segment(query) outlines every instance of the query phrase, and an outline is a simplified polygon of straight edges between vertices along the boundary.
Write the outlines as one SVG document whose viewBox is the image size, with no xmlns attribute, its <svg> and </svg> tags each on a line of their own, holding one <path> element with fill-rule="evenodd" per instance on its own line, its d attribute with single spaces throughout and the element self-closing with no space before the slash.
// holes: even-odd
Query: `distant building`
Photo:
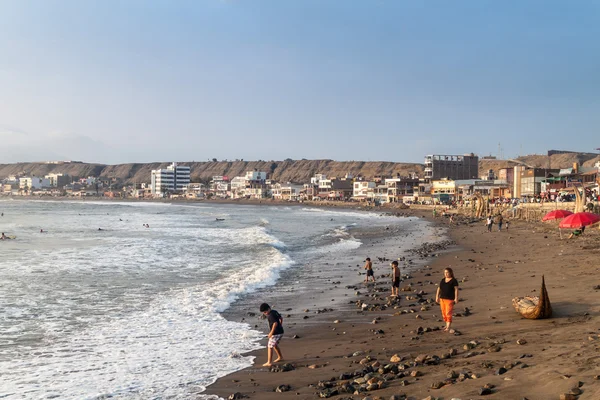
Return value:
<svg viewBox="0 0 600 400">
<path fill-rule="evenodd" d="M 542 182 L 546 181 L 549 177 L 559 176 L 560 169 L 531 168 L 532 169 L 525 169 L 520 171 L 520 191 L 519 196 L 538 196 L 542 191 Z"/>
<path fill-rule="evenodd" d="M 19 187 L 22 189 L 31 190 L 35 189 L 50 188 L 50 180 L 43 178 L 33 176 L 31 177 L 25 177 L 19 179 Z"/>
<path fill-rule="evenodd" d="M 190 166 L 180 166 L 174 162 L 165 169 L 152 170 L 151 175 L 151 191 L 153 195 L 163 195 L 168 192 L 182 192 L 190 183 Z"/>
<path fill-rule="evenodd" d="M 71 183 L 71 179 L 69 175 L 64 174 L 60 173 L 53 173 L 45 176 L 45 178 L 49 180 L 52 187 L 56 187 L 61 188 L 70 183 Z"/>
<path fill-rule="evenodd" d="M 369 197 L 369 193 L 373 192 L 377 185 L 374 181 L 355 181 L 353 185 L 353 198 L 359 200 L 364 200 Z"/>
<path fill-rule="evenodd" d="M 478 177 L 479 158 L 472 153 L 465 155 L 429 155 L 425 157 L 425 178 L 427 181 L 438 180 L 445 178 L 453 180 L 472 179 L 477 179 Z"/>
</svg>

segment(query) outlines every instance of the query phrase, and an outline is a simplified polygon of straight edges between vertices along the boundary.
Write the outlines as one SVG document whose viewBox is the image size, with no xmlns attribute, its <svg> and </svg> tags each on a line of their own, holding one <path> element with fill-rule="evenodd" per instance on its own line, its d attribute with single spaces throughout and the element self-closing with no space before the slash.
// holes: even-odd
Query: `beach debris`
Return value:
<svg viewBox="0 0 600 400">
<path fill-rule="evenodd" d="M 328 398 L 339 394 L 338 390 L 334 388 L 335 389 L 326 389 L 322 391 L 318 392 L 319 397 L 322 398 Z"/>
<path fill-rule="evenodd" d="M 446 385 L 445 384 L 445 383 L 441 381 L 437 381 L 439 382 L 434 382 L 431 386 L 432 389 L 439 389 Z"/>
<path fill-rule="evenodd" d="M 493 393 L 491 389 L 487 387 L 483 387 L 479 389 L 479 395 L 483 396 L 484 395 L 488 395 Z"/>
<path fill-rule="evenodd" d="M 285 363 L 281 365 L 272 365 L 269 370 L 271 371 L 269 372 L 286 372 L 290 371 L 295 370 L 295 366 L 289 363 Z"/>
<path fill-rule="evenodd" d="M 283 384 L 285 385 L 280 385 L 276 387 L 274 391 L 279 393 L 286 392 L 292 389 L 290 385 L 287 385 Z"/>
</svg>

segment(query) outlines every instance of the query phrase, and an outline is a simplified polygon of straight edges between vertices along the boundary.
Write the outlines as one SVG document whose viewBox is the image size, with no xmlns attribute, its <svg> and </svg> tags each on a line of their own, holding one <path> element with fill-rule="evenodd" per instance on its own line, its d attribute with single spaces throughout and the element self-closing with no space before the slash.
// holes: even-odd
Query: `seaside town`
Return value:
<svg viewBox="0 0 600 400">
<path fill-rule="evenodd" d="M 267 171 L 248 170 L 243 176 L 214 176 L 207 182 L 191 182 L 191 168 L 183 163 L 174 162 L 165 168 L 153 170 L 147 181 L 134 184 L 122 184 L 118 179 L 92 176 L 84 177 L 74 177 L 58 172 L 39 177 L 26 175 L 4 177 L 1 188 L 3 196 L 42 196 L 88 198 L 155 199 L 192 199 L 271 200 L 296 202 L 309 201 L 362 202 L 374 205 L 393 203 L 437 205 L 451 205 L 462 204 L 476 193 L 486 197 L 492 202 L 513 203 L 523 202 L 574 201 L 573 187 L 584 187 L 587 201 L 598 201 L 600 161 L 588 168 L 574 162 L 571 168 L 536 168 L 525 165 L 479 171 L 479 157 L 472 153 L 462 155 L 427 155 L 424 160 L 424 176 L 412 173 L 407 176 L 353 176 L 350 172 L 340 177 L 317 173 L 307 183 L 275 182 Z"/>
</svg>

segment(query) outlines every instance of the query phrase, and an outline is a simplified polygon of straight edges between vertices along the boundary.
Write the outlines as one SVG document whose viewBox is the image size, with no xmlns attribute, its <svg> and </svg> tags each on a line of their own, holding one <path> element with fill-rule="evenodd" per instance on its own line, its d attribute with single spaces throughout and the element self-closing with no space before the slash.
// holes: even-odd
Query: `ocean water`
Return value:
<svg viewBox="0 0 600 400">
<path fill-rule="evenodd" d="M 274 285 L 284 270 L 298 268 L 323 257 L 355 251 L 362 245 L 352 232 L 371 227 L 422 223 L 414 218 L 399 218 L 352 211 L 333 211 L 299 207 L 195 204 L 41 201 L 0 201 L 0 231 L 17 238 L 0 242 L 0 399 L 102 399 L 106 398 L 143 399 L 189 398 L 203 392 L 216 378 L 251 365 L 253 359 L 242 354 L 258 348 L 264 334 L 243 323 L 228 321 L 221 314 L 239 298 Z"/>
</svg>

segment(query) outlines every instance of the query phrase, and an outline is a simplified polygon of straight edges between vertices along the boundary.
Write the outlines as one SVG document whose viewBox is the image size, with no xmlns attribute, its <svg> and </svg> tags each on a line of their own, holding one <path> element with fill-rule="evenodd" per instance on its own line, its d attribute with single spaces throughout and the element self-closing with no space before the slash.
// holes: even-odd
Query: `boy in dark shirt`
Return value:
<svg viewBox="0 0 600 400">
<path fill-rule="evenodd" d="M 272 310 L 267 303 L 262 303 L 260 306 L 260 311 L 267 317 L 270 329 L 268 336 L 268 362 L 262 365 L 269 368 L 272 364 L 272 362 L 276 362 L 283 361 L 283 357 L 278 344 L 282 337 L 284 332 L 282 324 L 283 322 L 283 318 L 276 310 Z M 272 361 L 272 352 L 274 348 L 278 358 Z"/>
</svg>

